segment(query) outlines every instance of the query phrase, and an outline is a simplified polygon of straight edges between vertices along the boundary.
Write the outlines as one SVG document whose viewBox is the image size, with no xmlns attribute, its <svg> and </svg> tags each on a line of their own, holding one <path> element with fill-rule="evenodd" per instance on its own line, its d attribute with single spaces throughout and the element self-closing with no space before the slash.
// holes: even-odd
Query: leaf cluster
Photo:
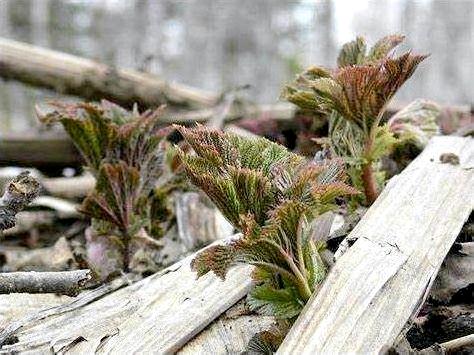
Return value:
<svg viewBox="0 0 474 355">
<path fill-rule="evenodd" d="M 101 104 L 82 103 L 78 104 L 55 104 L 56 110 L 40 119 L 47 123 L 60 122 L 80 152 L 88 168 L 97 180 L 96 187 L 83 202 L 80 210 L 97 221 L 95 225 L 108 232 L 115 228 L 119 231 L 123 239 L 129 239 L 141 228 L 145 228 L 150 234 L 153 230 L 152 223 L 154 218 L 153 211 L 159 210 L 153 198 L 155 185 L 162 173 L 165 141 L 168 130 L 164 129 L 160 121 L 161 109 L 140 113 L 136 110 L 131 112 L 104 100 Z"/>
<path fill-rule="evenodd" d="M 311 220 L 332 208 L 337 197 L 357 192 L 344 183 L 344 175 L 340 161 L 332 161 L 319 164 L 307 161 L 302 157 L 290 152 L 284 147 L 262 138 L 244 138 L 233 134 L 216 131 L 200 126 L 190 129 L 177 126 L 178 130 L 193 149 L 195 154 L 179 153 L 186 174 L 195 185 L 204 191 L 234 226 L 242 232 L 241 237 L 226 244 L 213 246 L 198 254 L 191 265 L 200 277 L 211 271 L 223 279 L 229 268 L 238 263 L 244 263 L 256 266 L 253 275 L 258 284 L 250 294 L 250 305 L 280 318 L 290 318 L 296 316 L 324 276 L 326 267 L 318 254 L 322 242 L 314 238 Z"/>
<path fill-rule="evenodd" d="M 313 115 L 325 114 L 329 121 L 329 139 L 331 149 L 335 155 L 343 158 L 354 172 L 353 176 L 359 176 L 356 180 L 361 181 L 362 167 L 376 163 L 384 156 L 390 153 L 397 140 L 392 129 L 401 125 L 388 125 L 383 122 L 383 116 L 389 102 L 402 85 L 411 77 L 417 67 L 427 56 L 414 54 L 407 52 L 398 56 L 394 55 L 394 50 L 405 38 L 399 35 L 390 35 L 379 40 L 369 49 L 364 39 L 360 37 L 343 45 L 337 60 L 337 68 L 331 69 L 313 66 L 297 77 L 296 81 L 284 89 L 283 97 Z M 414 122 L 414 116 L 426 118 L 427 116 L 419 113 L 420 107 L 417 109 L 406 112 L 405 119 Z M 422 123 L 416 123 L 410 127 L 422 127 Z M 429 129 L 433 126 L 428 123 Z"/>
</svg>

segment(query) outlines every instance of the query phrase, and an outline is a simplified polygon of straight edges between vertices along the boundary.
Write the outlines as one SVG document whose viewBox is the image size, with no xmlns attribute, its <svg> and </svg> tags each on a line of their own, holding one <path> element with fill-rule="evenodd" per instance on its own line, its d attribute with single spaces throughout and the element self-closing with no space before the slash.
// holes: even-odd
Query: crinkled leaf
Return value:
<svg viewBox="0 0 474 355">
<path fill-rule="evenodd" d="M 304 302 L 298 298 L 298 294 L 294 289 L 290 288 L 276 289 L 267 284 L 263 284 L 255 287 L 249 294 L 247 298 L 247 301 L 251 309 L 266 315 L 271 315 L 281 319 L 288 319 L 297 316 L 301 311 L 304 305 Z"/>
</svg>

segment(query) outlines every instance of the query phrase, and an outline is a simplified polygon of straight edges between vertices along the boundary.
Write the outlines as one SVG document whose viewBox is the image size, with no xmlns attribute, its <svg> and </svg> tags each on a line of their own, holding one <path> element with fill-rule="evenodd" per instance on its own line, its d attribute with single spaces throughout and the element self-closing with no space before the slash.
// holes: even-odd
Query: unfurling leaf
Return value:
<svg viewBox="0 0 474 355">
<path fill-rule="evenodd" d="M 195 155 L 179 152 L 181 162 L 187 175 L 193 183 L 204 191 L 234 226 L 242 232 L 242 236 L 223 245 L 212 246 L 197 255 L 192 263 L 192 268 L 201 276 L 211 271 L 224 279 L 228 269 L 237 263 L 246 263 L 256 267 L 252 277 L 260 284 L 253 292 L 251 298 L 253 306 L 282 318 L 291 318 L 298 314 L 326 272 L 326 267 L 318 254 L 318 241 L 302 235 L 302 221 L 310 220 L 334 206 L 335 197 L 353 194 L 358 192 L 344 183 L 345 175 L 340 161 L 309 162 L 281 146 L 262 138 L 244 138 L 228 133 L 222 133 L 199 126 L 193 129 L 176 127 L 194 150 Z"/>
<path fill-rule="evenodd" d="M 415 100 L 399 111 L 390 118 L 388 122 L 389 129 L 403 142 L 410 141 L 415 143 L 419 148 L 423 148 L 433 136 L 440 134 L 440 129 L 437 123 L 437 119 L 439 116 L 441 111 L 439 106 L 432 102 L 425 100 Z"/>
<path fill-rule="evenodd" d="M 151 236 L 160 235 L 160 223 L 168 218 L 166 202 L 162 195 L 159 199 L 154 192 L 158 179 L 162 175 L 168 129 L 164 129 L 160 119 L 161 109 L 139 113 L 135 110 L 131 112 L 104 100 L 101 104 L 82 103 L 78 104 L 55 104 L 56 111 L 39 118 L 44 122 L 49 123 L 60 122 L 82 155 L 87 166 L 97 180 L 96 187 L 83 202 L 81 211 L 93 218 L 92 226 L 100 229 L 100 234 L 119 237 L 124 248 L 124 268 L 128 267 L 128 248 L 131 240 L 142 228 Z"/>
<path fill-rule="evenodd" d="M 333 154 L 344 159 L 352 172 L 354 186 L 361 180 L 364 188 L 367 203 L 372 203 L 377 196 L 377 187 L 375 181 L 373 168 L 383 156 L 389 153 L 395 142 L 392 132 L 383 127 L 382 119 L 389 102 L 400 88 L 412 75 L 417 67 L 427 56 L 414 54 L 408 52 L 396 57 L 393 53 L 394 48 L 402 42 L 404 37 L 400 35 L 391 35 L 380 39 L 369 51 L 364 39 L 359 37 L 343 46 L 338 57 L 338 67 L 331 71 L 325 71 L 328 75 L 312 77 L 305 72 L 296 79 L 294 84 L 285 89 L 283 95 L 287 100 L 297 105 L 305 112 L 312 111 L 314 116 L 325 114 L 329 121 L 329 137 Z M 394 124 L 389 127 L 400 127 L 400 125 Z M 407 130 L 413 127 L 404 126 Z"/>
</svg>

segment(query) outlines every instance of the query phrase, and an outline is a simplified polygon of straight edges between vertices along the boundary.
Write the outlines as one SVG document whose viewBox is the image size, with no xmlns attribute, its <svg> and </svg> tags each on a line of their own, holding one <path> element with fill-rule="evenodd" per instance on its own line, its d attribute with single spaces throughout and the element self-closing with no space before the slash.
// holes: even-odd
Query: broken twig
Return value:
<svg viewBox="0 0 474 355">
<path fill-rule="evenodd" d="M 74 296 L 80 291 L 87 281 L 91 280 L 91 274 L 89 269 L 81 270 L 58 272 L 22 272 L 0 273 L 0 294 L 21 293 L 53 293 Z"/>
<path fill-rule="evenodd" d="M 29 204 L 38 196 L 40 189 L 40 184 L 36 179 L 29 175 L 28 170 L 20 174 L 7 185 L 4 194 L 0 200 L 0 230 L 5 230 L 14 227 L 16 223 L 16 215 Z"/>
</svg>

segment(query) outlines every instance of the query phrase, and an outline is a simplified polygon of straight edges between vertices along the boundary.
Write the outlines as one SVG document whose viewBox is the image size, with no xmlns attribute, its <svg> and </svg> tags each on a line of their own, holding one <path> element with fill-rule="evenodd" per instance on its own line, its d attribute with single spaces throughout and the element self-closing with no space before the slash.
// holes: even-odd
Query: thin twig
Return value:
<svg viewBox="0 0 474 355">
<path fill-rule="evenodd" d="M 73 296 L 78 294 L 78 293 L 92 277 L 89 269 L 81 270 L 55 272 L 22 272 L 0 273 L 0 294 L 21 293 L 53 293 Z"/>
</svg>

